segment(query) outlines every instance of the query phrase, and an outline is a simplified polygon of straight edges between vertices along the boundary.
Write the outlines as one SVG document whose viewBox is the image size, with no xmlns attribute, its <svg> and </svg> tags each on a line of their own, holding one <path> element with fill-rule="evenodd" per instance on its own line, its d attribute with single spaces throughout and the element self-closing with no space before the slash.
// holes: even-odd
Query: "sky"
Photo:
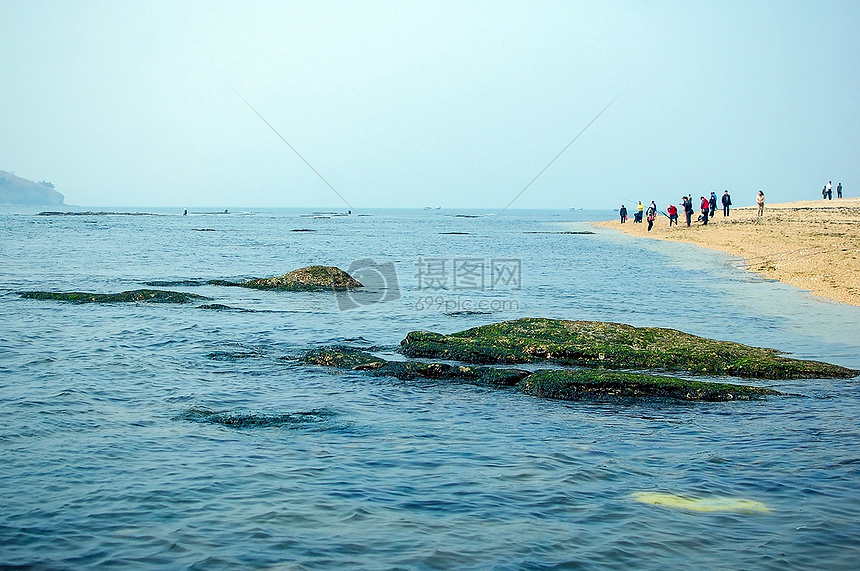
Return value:
<svg viewBox="0 0 860 571">
<path fill-rule="evenodd" d="M 860 2 L 478 1 L 114 1 L 0 0 L 0 168 L 28 179 L 51 181 L 69 204 L 85 206 L 166 207 L 293 207 L 353 209 L 388 207 L 609 209 L 636 202 L 677 203 L 680 195 L 730 191 L 736 205 L 752 204 L 760 188 L 772 203 L 819 198 L 823 184 L 843 182 L 846 196 L 860 196 L 860 88 Z"/>
</svg>

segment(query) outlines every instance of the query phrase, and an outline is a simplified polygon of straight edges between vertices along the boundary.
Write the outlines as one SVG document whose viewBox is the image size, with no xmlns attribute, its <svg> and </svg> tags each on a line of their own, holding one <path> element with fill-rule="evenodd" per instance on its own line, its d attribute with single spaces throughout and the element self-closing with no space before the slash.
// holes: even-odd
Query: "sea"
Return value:
<svg viewBox="0 0 860 571">
<path fill-rule="evenodd" d="M 645 569 L 858 569 L 860 554 L 860 378 L 775 381 L 728 380 L 781 390 L 786 395 L 744 402 L 696 403 L 671 401 L 567 402 L 530 397 L 508 390 L 431 380 L 407 381 L 303 364 L 297 357 L 314 348 L 347 344 L 396 360 L 401 339 L 415 329 L 447 333 L 521 317 L 596 320 L 670 328 L 860 369 L 860 307 L 840 305 L 749 272 L 739 258 L 694 246 L 632 237 L 589 224 L 614 217 L 613 211 L 339 210 L 237 209 L 159 209 L 67 216 L 0 212 L 0 568 L 7 569 Z M 368 284 L 367 293 L 280 292 L 211 285 L 205 282 L 273 276 L 317 264 L 341 267 Z M 120 292 L 137 289 L 168 289 L 211 298 L 188 304 L 63 302 L 23 299 L 20 291 Z"/>
</svg>

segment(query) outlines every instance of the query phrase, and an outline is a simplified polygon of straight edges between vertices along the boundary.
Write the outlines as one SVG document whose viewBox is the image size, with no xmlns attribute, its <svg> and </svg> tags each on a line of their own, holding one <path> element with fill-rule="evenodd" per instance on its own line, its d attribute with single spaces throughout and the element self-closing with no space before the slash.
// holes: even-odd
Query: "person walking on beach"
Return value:
<svg viewBox="0 0 860 571">
<path fill-rule="evenodd" d="M 758 213 L 757 215 L 759 218 L 763 216 L 764 209 L 765 199 L 764 193 L 759 189 L 756 201 L 758 205 Z"/>
<path fill-rule="evenodd" d="M 728 190 L 726 189 L 721 199 L 722 204 L 723 208 L 724 217 L 728 217 L 730 209 L 731 204 L 731 199 Z"/>
<path fill-rule="evenodd" d="M 708 225 L 708 217 L 710 209 L 710 204 L 708 200 L 704 196 L 700 196 L 700 208 L 702 213 L 701 218 L 703 225 Z"/>
<path fill-rule="evenodd" d="M 628 217 L 628 215 L 626 207 L 622 204 L 622 205 L 619 211 L 621 222 L 621 224 L 625 223 Z"/>
<path fill-rule="evenodd" d="M 668 204 L 667 211 L 669 218 L 669 226 L 671 227 L 673 224 L 673 221 L 676 227 L 678 224 L 678 210 L 676 206 L 672 204 Z"/>
<path fill-rule="evenodd" d="M 842 186 L 841 182 L 839 182 L 837 188 L 837 198 L 840 199 L 842 198 Z"/>
<path fill-rule="evenodd" d="M 691 196 L 682 196 L 682 207 L 683 205 L 686 220 L 686 224 L 688 227 L 691 226 L 691 217 L 693 213 L 693 209 Z"/>
<path fill-rule="evenodd" d="M 717 206 L 717 202 L 716 197 L 714 192 L 711 192 L 711 195 L 709 199 L 710 215 L 711 218 L 713 218 L 715 214 L 715 211 Z"/>
<path fill-rule="evenodd" d="M 829 181 L 826 187 L 827 196 L 828 200 L 832 200 L 832 181 Z"/>
</svg>

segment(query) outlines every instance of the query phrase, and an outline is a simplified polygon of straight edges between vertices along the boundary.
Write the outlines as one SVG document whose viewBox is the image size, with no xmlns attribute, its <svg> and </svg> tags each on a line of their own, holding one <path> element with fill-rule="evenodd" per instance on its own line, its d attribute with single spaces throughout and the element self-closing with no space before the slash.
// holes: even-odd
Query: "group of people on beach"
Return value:
<svg viewBox="0 0 860 571">
<path fill-rule="evenodd" d="M 718 200 L 715 192 L 711 192 L 709 197 L 701 196 L 699 204 L 700 214 L 697 220 L 707 226 L 709 219 L 713 218 L 717 208 Z M 656 219 L 658 211 L 654 200 L 647 208 L 638 200 L 633 223 L 643 223 L 643 215 L 648 224 L 647 230 L 650 232 Z M 691 226 L 694 209 L 692 194 L 681 197 L 681 207 L 684 213 L 687 227 Z M 669 218 L 669 226 L 678 225 L 679 208 L 673 204 L 669 204 L 665 212 L 659 212 Z M 719 201 L 723 205 L 723 217 L 729 217 L 732 203 L 729 191 L 726 189 Z M 764 208 L 764 194 L 760 189 L 756 199 L 758 207 L 758 217 L 763 216 Z M 628 212 L 626 207 L 623 203 L 619 211 L 622 225 L 628 220 Z M 839 195 L 841 199 L 841 183 L 838 188 Z"/>
<path fill-rule="evenodd" d="M 822 198 L 826 200 L 832 200 L 833 189 L 831 180 L 822 188 Z M 842 182 L 838 183 L 836 190 L 837 192 L 837 198 L 840 199 L 842 198 Z"/>
</svg>

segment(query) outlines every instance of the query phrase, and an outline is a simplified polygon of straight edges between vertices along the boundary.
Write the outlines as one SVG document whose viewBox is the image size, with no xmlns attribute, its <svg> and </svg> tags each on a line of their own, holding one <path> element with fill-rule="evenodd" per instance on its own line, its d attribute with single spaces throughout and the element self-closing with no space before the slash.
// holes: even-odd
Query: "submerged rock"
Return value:
<svg viewBox="0 0 860 571">
<path fill-rule="evenodd" d="M 156 280 L 144 282 L 144 285 L 155 287 L 194 287 L 206 285 L 207 281 L 203 279 L 189 279 L 187 280 Z"/>
<path fill-rule="evenodd" d="M 463 381 L 471 384 L 511 386 L 515 385 L 530 373 L 513 369 L 506 369 L 414 361 L 390 361 L 376 357 L 362 350 L 340 346 L 335 346 L 309 351 L 300 360 L 305 363 L 358 371 L 366 371 L 375 376 L 391 376 L 404 380 L 427 379 Z"/>
<path fill-rule="evenodd" d="M 195 294 L 162 290 L 142 289 L 111 294 L 104 294 L 85 292 L 42 292 L 38 291 L 18 292 L 21 297 L 29 299 L 64 301 L 79 303 L 105 303 L 128 302 L 169 303 L 189 303 L 201 300 L 208 300 L 209 298 Z"/>
<path fill-rule="evenodd" d="M 249 359 L 254 359 L 265 358 L 266 354 L 261 351 L 218 351 L 207 354 L 207 358 L 217 361 L 226 361 L 231 362 Z"/>
<path fill-rule="evenodd" d="M 769 379 L 855 377 L 859 372 L 827 363 L 782 357 L 777 350 L 747 346 L 739 343 L 713 340 L 666 328 L 638 327 L 616 323 L 525 318 L 470 329 L 449 335 L 422 331 L 410 332 L 401 343 L 401 352 L 406 356 L 458 360 L 474 363 L 523 363 L 550 362 L 558 364 L 605 368 L 639 368 L 686 372 L 696 374 L 733 376 Z"/>
<path fill-rule="evenodd" d="M 365 371 L 374 376 L 392 376 L 403 380 L 430 379 L 500 387 L 510 387 L 527 395 L 560 400 L 606 400 L 656 398 L 666 398 L 691 401 L 716 401 L 747 400 L 781 393 L 769 389 L 722 383 L 702 382 L 648 374 L 612 371 L 601 369 L 553 370 L 543 369 L 532 372 L 525 370 L 415 361 L 388 361 L 361 350 L 342 346 L 336 346 L 309 351 L 300 360 L 306 363 L 358 371 Z"/>
<path fill-rule="evenodd" d="M 292 426 L 296 427 L 323 422 L 335 414 L 326 410 L 314 410 L 302 412 L 283 414 L 263 414 L 232 412 L 217 412 L 206 409 L 196 408 L 186 411 L 175 419 L 216 424 L 234 428 L 248 428 Z"/>
<path fill-rule="evenodd" d="M 346 272 L 336 267 L 316 265 L 291 271 L 281 276 L 253 279 L 242 282 L 232 282 L 224 280 L 210 280 L 206 283 L 213 285 L 234 286 L 265 290 L 298 291 L 346 290 L 364 287 L 361 283 L 353 278 Z"/>
<path fill-rule="evenodd" d="M 637 492 L 631 495 L 634 500 L 643 503 L 660 506 L 700 512 L 770 512 L 769 508 L 764 504 L 758 501 L 742 498 L 719 496 L 712 496 L 696 498 L 657 492 Z"/>
<path fill-rule="evenodd" d="M 197 309 L 215 310 L 222 311 L 249 312 L 256 312 L 253 310 L 233 307 L 221 304 L 216 303 L 214 304 L 205 304 L 197 306 Z"/>
</svg>

